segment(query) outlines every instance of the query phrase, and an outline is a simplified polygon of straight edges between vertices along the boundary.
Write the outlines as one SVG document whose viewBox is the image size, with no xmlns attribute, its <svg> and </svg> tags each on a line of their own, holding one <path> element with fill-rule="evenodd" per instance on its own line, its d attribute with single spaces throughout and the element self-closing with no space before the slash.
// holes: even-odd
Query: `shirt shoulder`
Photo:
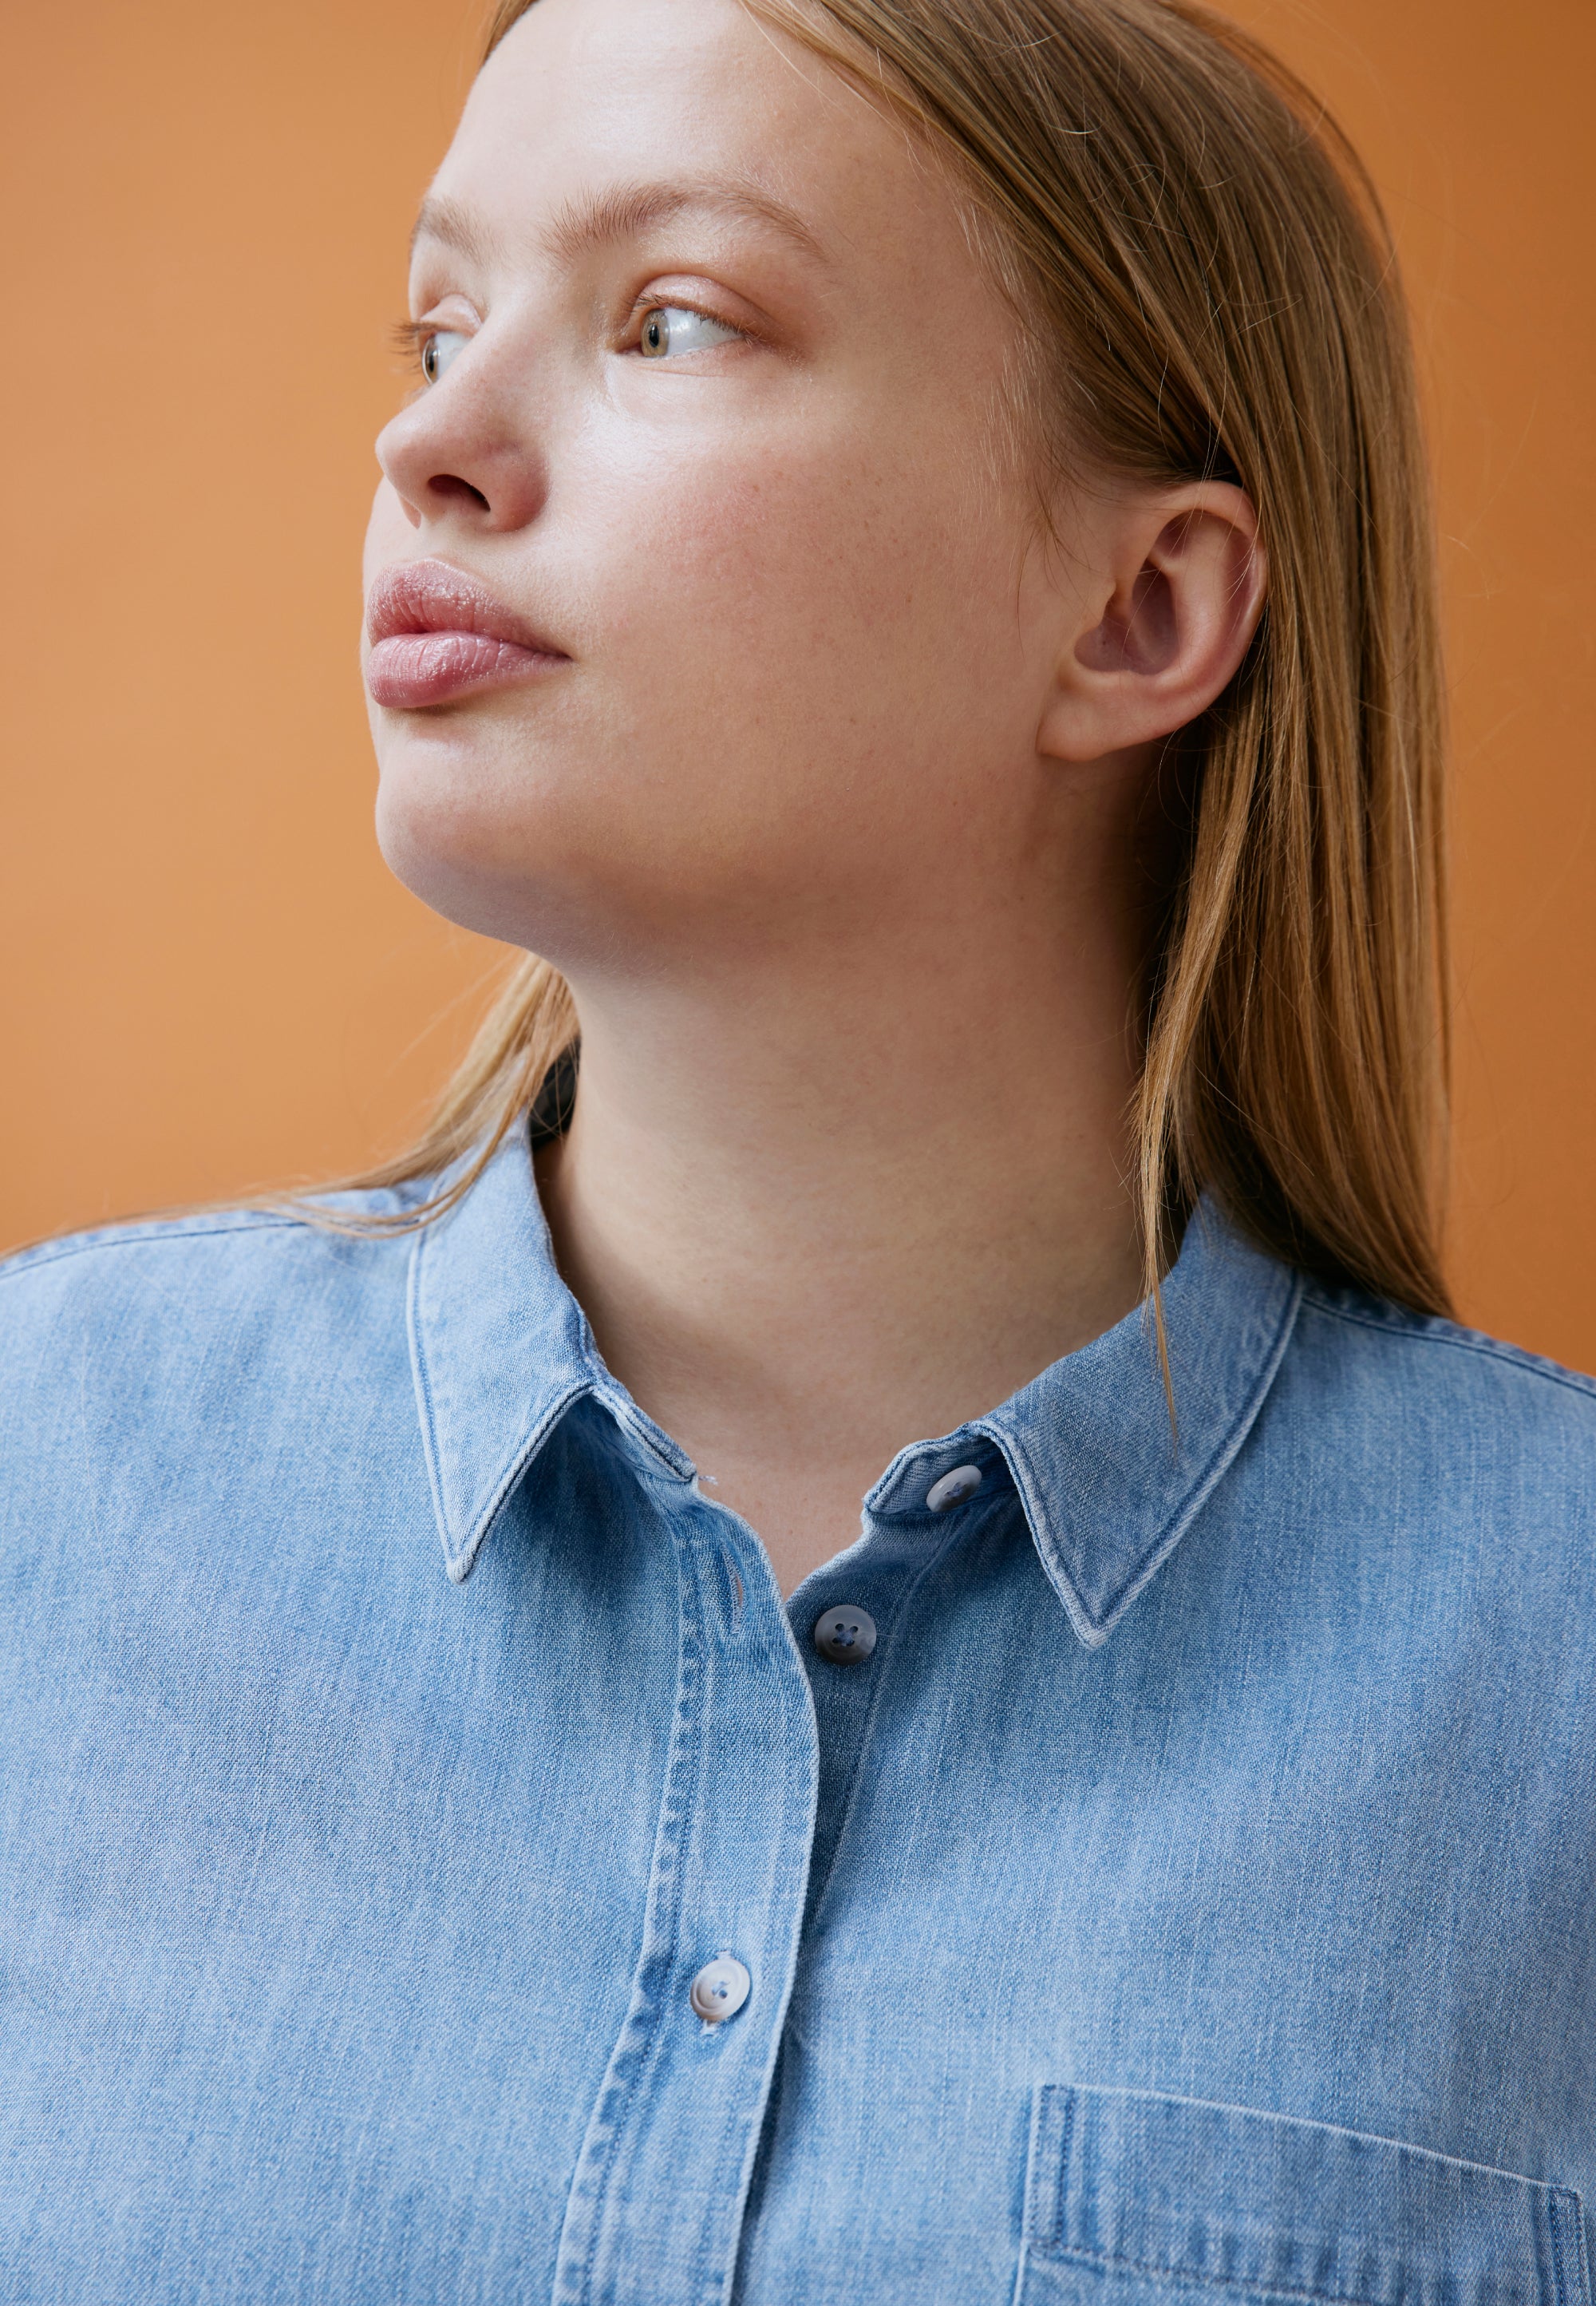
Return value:
<svg viewBox="0 0 1596 2306">
<path fill-rule="evenodd" d="M 1584 1558 L 1596 1520 L 1596 1380 L 1512 1344 L 1446 1320 L 1413 1314 L 1356 1293 L 1310 1283 L 1305 1289 L 1293 1349 L 1283 1370 L 1283 1406 L 1302 1412 L 1317 1455 L 1337 1456 L 1375 1485 L 1415 1503 L 1427 1494 L 1452 1523 L 1484 1543 L 1510 1526 L 1518 1559 L 1542 1546 L 1563 1560 Z"/>
<path fill-rule="evenodd" d="M 273 1291 L 323 1266 L 355 1273 L 396 1246 L 407 1247 L 414 1231 L 403 1223 L 417 1194 L 384 1190 L 344 1191 L 280 1208 L 240 1206 L 131 1220 L 44 1240 L 0 1260 L 0 1299 L 7 1323 L 26 1320 L 33 1309 L 141 1291 L 164 1292 L 188 1280 L 214 1282 L 225 1274 Z"/>
<path fill-rule="evenodd" d="M 0 1263 L 0 1437 L 13 1465 L 46 1449 L 65 1396 L 78 1403 L 86 1391 L 114 1394 L 131 1422 L 158 1398 L 166 1422 L 176 1431 L 223 1386 L 236 1401 L 252 1372 L 290 1393 L 327 1384 L 339 1369 L 403 1348 L 405 1291 L 412 1234 L 371 1219 L 403 1219 L 407 1204 L 392 1191 L 332 1196 L 308 1213 L 241 1209 L 120 1224 L 44 1243 Z"/>
<path fill-rule="evenodd" d="M 1596 1379 L 1499 1338 L 1446 1319 L 1414 1313 L 1353 1290 L 1310 1282 L 1304 1291 L 1302 1314 L 1310 1332 L 1316 1320 L 1328 1325 L 1325 1335 L 1336 1337 L 1341 1355 L 1424 1392 L 1462 1399 L 1472 1396 L 1506 1396 L 1525 1411 L 1567 1418 L 1596 1438 Z"/>
</svg>

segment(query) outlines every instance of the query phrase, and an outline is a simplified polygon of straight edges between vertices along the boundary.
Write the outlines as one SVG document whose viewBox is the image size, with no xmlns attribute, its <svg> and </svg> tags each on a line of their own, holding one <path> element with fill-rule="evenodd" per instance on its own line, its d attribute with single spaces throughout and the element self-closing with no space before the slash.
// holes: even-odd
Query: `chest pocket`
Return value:
<svg viewBox="0 0 1596 2306">
<path fill-rule="evenodd" d="M 1220 2306 L 1220 2302 L 1297 2301 L 1327 2306 L 1591 2306 L 1579 2197 L 1573 2192 L 1367 2135 L 1226 2106 L 1139 2094 L 1048 2086 L 1036 2092 L 1026 2191 L 1023 2256 L 1014 2306 Z"/>
</svg>

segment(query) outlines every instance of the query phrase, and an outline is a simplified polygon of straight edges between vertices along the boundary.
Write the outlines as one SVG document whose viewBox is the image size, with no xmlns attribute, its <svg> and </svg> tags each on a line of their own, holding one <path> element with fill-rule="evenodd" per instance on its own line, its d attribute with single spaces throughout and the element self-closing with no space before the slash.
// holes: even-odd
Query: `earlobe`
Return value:
<svg viewBox="0 0 1596 2306">
<path fill-rule="evenodd" d="M 1060 652 L 1054 690 L 1038 732 L 1038 752 L 1061 761 L 1084 762 L 1166 738 L 1209 708 L 1233 679 L 1247 653 L 1262 610 L 1267 571 L 1254 509 L 1244 491 L 1226 483 L 1199 483 L 1181 491 L 1125 501 L 1111 508 L 1103 526 L 1098 581 Z"/>
</svg>

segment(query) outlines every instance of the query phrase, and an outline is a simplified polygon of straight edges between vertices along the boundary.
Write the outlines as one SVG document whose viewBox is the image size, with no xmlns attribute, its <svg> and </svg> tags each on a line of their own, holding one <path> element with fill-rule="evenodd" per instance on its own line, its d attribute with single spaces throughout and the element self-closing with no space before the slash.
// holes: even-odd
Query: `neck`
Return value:
<svg viewBox="0 0 1596 2306">
<path fill-rule="evenodd" d="M 1139 934 L 1131 917 L 1016 900 L 997 909 L 960 906 L 956 891 L 930 916 L 873 933 L 864 951 L 828 938 L 819 957 L 740 952 L 716 965 L 575 984 L 583 1036 L 580 1088 L 569 1136 L 540 1156 L 540 1183 L 559 1264 L 615 1376 L 697 1462 L 708 1494 L 742 1513 L 763 1536 L 786 1590 L 858 1534 L 858 1501 L 899 1449 L 991 1409 L 1051 1362 L 1110 1328 L 1140 1295 L 1140 1254 L 1130 1192 L 1126 1117 L 1136 1066 L 1127 1013 Z"/>
</svg>

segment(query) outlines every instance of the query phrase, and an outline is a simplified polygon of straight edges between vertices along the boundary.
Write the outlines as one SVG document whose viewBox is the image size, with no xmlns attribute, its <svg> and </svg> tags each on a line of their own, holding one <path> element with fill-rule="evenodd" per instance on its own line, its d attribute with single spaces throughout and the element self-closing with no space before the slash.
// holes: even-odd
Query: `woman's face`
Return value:
<svg viewBox="0 0 1596 2306">
<path fill-rule="evenodd" d="M 429 381 L 385 430 L 367 551 L 367 674 L 381 776 L 380 835 L 395 871 L 446 916 L 580 968 L 739 951 L 936 905 L 937 891 L 1028 843 L 1046 778 L 1036 744 L 1058 644 L 1057 569 L 1041 573 L 1029 474 L 999 447 L 1015 327 L 924 148 L 836 75 L 730 0 L 537 0 L 483 69 L 422 215 L 410 286 Z"/>
</svg>

